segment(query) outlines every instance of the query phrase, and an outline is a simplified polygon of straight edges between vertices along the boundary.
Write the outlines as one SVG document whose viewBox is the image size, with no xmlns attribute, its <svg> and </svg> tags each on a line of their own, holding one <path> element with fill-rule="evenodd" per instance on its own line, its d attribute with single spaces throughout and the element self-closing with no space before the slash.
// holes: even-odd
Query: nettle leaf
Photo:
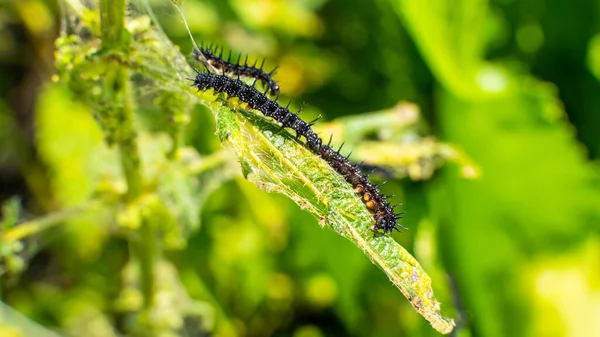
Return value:
<svg viewBox="0 0 600 337">
<path fill-rule="evenodd" d="M 436 330 L 442 333 L 450 333 L 454 326 L 454 320 L 442 316 L 440 305 L 434 297 L 430 278 L 415 259 L 399 244 L 391 236 L 376 235 L 368 228 L 373 225 L 373 217 L 354 192 L 353 188 L 321 158 L 310 151 L 304 144 L 274 122 L 252 112 L 239 108 L 232 109 L 222 99 L 211 104 L 211 108 L 217 119 L 217 133 L 224 144 L 235 151 L 247 179 L 268 192 L 276 192 L 286 195 L 304 209 L 318 217 L 321 226 L 329 227 L 356 245 L 376 264 L 384 271 L 392 282 L 407 298 L 416 310 L 428 320 Z"/>
</svg>

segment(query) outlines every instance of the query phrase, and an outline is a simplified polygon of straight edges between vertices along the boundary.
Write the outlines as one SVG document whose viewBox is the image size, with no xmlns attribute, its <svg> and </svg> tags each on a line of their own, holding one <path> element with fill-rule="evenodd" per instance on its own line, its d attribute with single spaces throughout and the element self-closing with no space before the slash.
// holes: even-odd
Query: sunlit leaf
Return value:
<svg viewBox="0 0 600 337">
<path fill-rule="evenodd" d="M 291 199 L 305 210 L 317 216 L 321 225 L 332 229 L 358 246 L 376 264 L 386 273 L 390 280 L 407 298 L 416 310 L 420 313 L 440 332 L 449 333 L 455 325 L 453 321 L 441 315 L 440 305 L 435 299 L 431 286 L 431 280 L 412 256 L 390 236 L 377 236 L 369 229 L 373 221 L 372 216 L 353 191 L 352 187 L 323 160 L 309 151 L 304 145 L 278 126 L 251 112 L 241 109 L 233 111 L 226 105 L 216 103 L 211 107 L 217 118 L 218 133 L 221 139 L 236 152 L 248 179 L 267 191 L 282 193 Z"/>
</svg>

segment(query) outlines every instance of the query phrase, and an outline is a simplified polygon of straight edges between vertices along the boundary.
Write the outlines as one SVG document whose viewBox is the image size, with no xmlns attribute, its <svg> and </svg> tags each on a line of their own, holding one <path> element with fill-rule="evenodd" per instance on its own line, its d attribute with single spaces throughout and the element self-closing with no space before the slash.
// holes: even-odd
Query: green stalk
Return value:
<svg viewBox="0 0 600 337">
<path fill-rule="evenodd" d="M 102 0 L 100 6 L 101 23 L 102 45 L 105 50 L 117 49 L 121 49 L 124 47 L 122 38 L 123 36 L 126 5 L 126 0 Z"/>
<path fill-rule="evenodd" d="M 116 139 L 119 149 L 121 164 L 128 187 L 126 196 L 128 202 L 133 202 L 139 199 L 142 193 L 142 183 L 140 158 L 135 129 L 133 124 L 134 112 L 133 93 L 130 80 L 129 70 L 117 61 L 108 61 L 105 83 L 106 96 L 111 109 L 109 113 L 118 123 L 118 128 Z M 142 216 L 138 238 L 130 243 L 140 262 L 140 276 L 141 290 L 144 297 L 144 308 L 149 309 L 153 303 L 154 293 L 154 271 L 157 246 L 155 228 L 148 220 L 146 216 Z M 102 0 L 100 6 L 102 43 L 104 51 L 108 54 L 118 54 L 128 49 L 128 42 L 125 36 L 124 26 L 126 14 L 126 0 Z"/>
<path fill-rule="evenodd" d="M 115 86 L 116 90 L 114 93 L 116 97 L 117 107 L 116 116 L 119 123 L 119 134 L 117 138 L 121 163 L 122 168 L 128 185 L 127 198 L 130 201 L 137 199 L 141 195 L 142 185 L 142 180 L 140 170 L 140 158 L 137 140 L 137 135 L 133 125 L 134 105 L 132 97 L 132 92 L 131 83 L 129 79 L 129 70 L 117 62 L 113 62 L 110 66 L 115 73 Z"/>
<path fill-rule="evenodd" d="M 83 214 L 102 209 L 105 206 L 102 202 L 94 201 L 84 205 L 70 209 L 68 209 L 54 213 L 28 221 L 20 223 L 0 235 L 0 243 L 5 244 L 11 244 L 26 237 L 37 234 L 45 230 L 49 229 L 70 219 L 77 218 Z"/>
<path fill-rule="evenodd" d="M 135 246 L 139 260 L 140 268 L 140 283 L 141 291 L 144 297 L 144 308 L 148 309 L 152 306 L 154 295 L 154 289 L 155 283 L 154 281 L 155 263 L 158 256 L 158 249 L 156 227 L 151 219 L 146 215 L 142 215 L 142 222 L 139 229 L 139 240 Z"/>
</svg>

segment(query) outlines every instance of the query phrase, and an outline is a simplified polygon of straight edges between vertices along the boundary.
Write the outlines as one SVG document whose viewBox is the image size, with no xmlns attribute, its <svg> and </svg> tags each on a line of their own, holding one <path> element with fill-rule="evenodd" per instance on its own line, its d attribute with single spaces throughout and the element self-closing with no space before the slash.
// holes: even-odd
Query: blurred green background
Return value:
<svg viewBox="0 0 600 337">
<path fill-rule="evenodd" d="M 305 120 L 322 113 L 327 121 L 344 121 L 368 112 L 390 109 L 400 101 L 414 102 L 421 111 L 420 133 L 448 144 L 469 158 L 480 174 L 469 176 L 459 163 L 437 162 L 434 175 L 417 177 L 394 170 L 394 178 L 383 189 L 386 194 L 398 194 L 407 215 L 401 223 L 410 230 L 392 236 L 414 255 L 430 275 L 443 311 L 458 321 L 453 336 L 600 336 L 600 184 L 597 159 L 600 154 L 600 3 L 596 1 L 536 0 L 461 1 L 339 0 L 186 0 L 183 10 L 196 41 L 213 42 L 233 51 L 267 59 L 267 68 L 281 66 L 276 76 L 285 97 L 308 104 Z M 70 219 L 14 242 L 0 241 L 1 336 L 14 336 L 88 336 L 156 335 L 165 336 L 439 336 L 360 250 L 330 230 L 317 226 L 317 220 L 286 198 L 260 190 L 240 177 L 237 163 L 199 177 L 192 185 L 169 175 L 167 185 L 181 201 L 164 207 L 180 215 L 170 226 L 174 239 L 165 243 L 157 280 L 157 307 L 146 323 L 149 331 L 136 330 L 141 299 L 135 268 L 129 263 L 127 208 L 115 214 L 100 207 L 73 219 L 65 213 L 99 193 L 120 191 L 116 154 L 102 147 L 102 133 L 89 108 L 55 78 L 54 51 L 61 24 L 60 5 L 49 0 L 1 1 L 0 6 L 0 186 L 4 234 L 17 223 L 55 215 Z M 144 146 L 143 163 L 151 170 L 155 161 L 160 163 L 168 132 L 140 83 L 136 121 Z M 203 107 L 195 106 L 183 140 L 204 159 L 221 151 L 213 116 Z M 180 16 L 168 0 L 149 2 L 165 33 L 187 56 L 193 47 Z M 145 10 L 131 6 L 131 16 L 147 14 Z M 101 179 L 89 172 L 100 168 L 105 172 Z"/>
</svg>

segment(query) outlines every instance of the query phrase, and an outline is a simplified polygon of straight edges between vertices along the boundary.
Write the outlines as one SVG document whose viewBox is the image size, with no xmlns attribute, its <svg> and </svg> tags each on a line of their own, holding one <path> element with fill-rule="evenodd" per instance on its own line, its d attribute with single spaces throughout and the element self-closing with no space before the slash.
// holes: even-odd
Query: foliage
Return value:
<svg viewBox="0 0 600 337">
<path fill-rule="evenodd" d="M 49 334 L 107 336 L 296 335 L 438 336 L 413 309 L 419 311 L 439 331 L 448 332 L 452 324 L 444 316 L 457 318 L 456 336 L 590 336 L 599 331 L 593 320 L 598 304 L 597 265 L 600 248 L 598 237 L 598 170 L 575 138 L 570 118 L 593 159 L 597 156 L 593 109 L 598 78 L 583 78 L 580 101 L 564 86 L 566 75 L 545 63 L 561 45 L 597 77 L 598 44 L 592 30 L 564 38 L 554 35 L 556 22 L 539 16 L 538 2 L 427 1 L 188 1 L 173 8 L 168 1 L 133 1 L 124 12 L 125 0 L 103 1 L 89 9 L 76 0 L 64 0 L 61 11 L 60 35 L 55 41 L 56 73 L 35 98 L 35 131 L 30 139 L 16 107 L 10 100 L 0 101 L 0 150 L 8 163 L 15 164 L 27 193 L 2 188 L 2 196 L 15 196 L 3 203 L 0 233 L 0 272 L 3 318 L 0 335 Z M 277 77 L 285 97 L 302 97 L 310 103 L 302 116 L 309 121 L 322 112 L 331 121 L 315 125 L 322 136 L 353 151 L 350 160 L 380 167 L 372 179 L 391 178 L 383 190 L 405 204 L 407 232 L 375 237 L 369 230 L 371 216 L 346 182 L 288 132 L 232 99 L 190 89 L 193 61 L 185 58 L 192 45 L 179 14 L 187 16 L 194 37 L 254 56 L 268 56 L 267 66 L 280 65 Z M 51 6 L 32 0 L 13 4 L 7 12 L 20 19 L 31 36 L 41 37 L 52 28 Z M 591 11 L 581 7 L 578 16 L 589 21 Z M 559 87 L 543 82 L 534 76 L 553 79 Z M 566 46 L 575 36 L 583 47 Z M 562 9 L 548 8 L 550 18 Z"/>
</svg>

